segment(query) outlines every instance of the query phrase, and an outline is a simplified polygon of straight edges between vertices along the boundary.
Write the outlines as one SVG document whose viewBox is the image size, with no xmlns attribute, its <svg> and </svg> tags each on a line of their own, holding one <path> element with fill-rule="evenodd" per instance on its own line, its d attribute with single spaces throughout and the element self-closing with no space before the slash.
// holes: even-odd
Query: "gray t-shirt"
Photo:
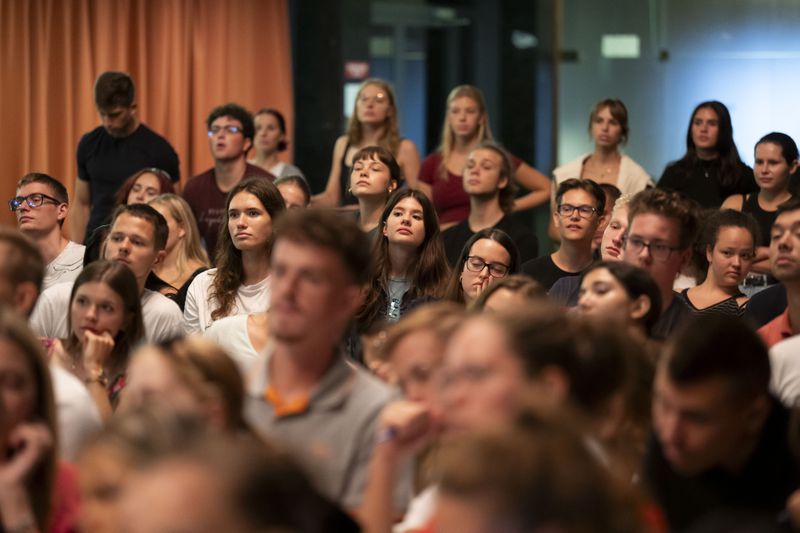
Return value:
<svg viewBox="0 0 800 533">
<path fill-rule="evenodd" d="M 388 290 L 389 292 L 387 301 L 386 318 L 388 322 L 395 322 L 400 320 L 402 299 L 411 286 L 411 281 L 404 279 L 388 279 Z"/>
</svg>

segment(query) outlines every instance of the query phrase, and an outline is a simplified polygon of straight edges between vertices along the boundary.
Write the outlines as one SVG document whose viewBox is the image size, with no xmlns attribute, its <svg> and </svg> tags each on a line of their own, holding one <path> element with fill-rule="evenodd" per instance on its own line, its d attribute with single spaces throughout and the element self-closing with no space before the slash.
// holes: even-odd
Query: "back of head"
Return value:
<svg viewBox="0 0 800 533">
<path fill-rule="evenodd" d="M 538 282 L 527 276 L 519 274 L 513 274 L 497 280 L 488 286 L 470 305 L 471 310 L 479 311 L 485 308 L 487 300 L 496 292 L 502 290 L 510 291 L 530 303 L 547 300 L 547 292 Z"/>
<path fill-rule="evenodd" d="M 705 317 L 699 317 L 685 323 L 667 346 L 659 364 L 659 372 L 663 371 L 671 382 L 679 386 L 693 385 L 717 378 L 723 379 L 735 400 L 748 400 L 768 394 L 770 375 L 770 361 L 766 347 L 756 332 L 742 318 L 716 315 Z"/>
<path fill-rule="evenodd" d="M 0 227 L 0 243 L 5 244 L 0 263 L 0 272 L 12 286 L 16 287 L 24 283 L 34 284 L 37 295 L 41 291 L 45 270 L 45 264 L 41 253 L 34 243 L 17 230 L 6 227 Z M 12 306 L 15 302 L 1 302 Z M 32 309 L 22 311 L 28 314 Z"/>
<path fill-rule="evenodd" d="M 170 354 L 173 362 L 188 362 L 188 368 L 179 364 L 173 364 L 179 378 L 200 397 L 206 396 L 210 400 L 222 403 L 224 423 L 228 429 L 235 430 L 248 427 L 243 417 L 244 397 L 244 388 L 240 372 L 236 364 L 226 352 L 214 342 L 202 337 L 189 337 L 162 344 L 162 349 Z"/>
<path fill-rule="evenodd" d="M 682 197 L 679 193 L 657 188 L 649 188 L 636 194 L 630 202 L 628 218 L 631 224 L 636 216 L 643 214 L 653 214 L 677 221 L 680 230 L 679 247 L 684 250 L 690 247 L 696 236 L 699 224 L 696 206 L 693 202 Z"/>
<path fill-rule="evenodd" d="M 94 84 L 94 97 L 97 108 L 101 110 L 108 110 L 118 107 L 129 107 L 135 102 L 135 87 L 132 79 L 128 74 L 121 72 L 108 71 L 99 75 Z"/>
<path fill-rule="evenodd" d="M 370 279 L 370 243 L 353 219 L 329 210 L 312 208 L 305 210 L 289 210 L 275 222 L 273 242 L 277 244 L 282 240 L 324 248 L 339 256 L 346 270 L 347 275 L 355 284 L 362 285 Z"/>
<path fill-rule="evenodd" d="M 517 532 L 530 531 L 557 531 L 566 533 L 613 532 L 641 531 L 631 499 L 623 489 L 615 485 L 604 468 L 589 451 L 582 436 L 561 419 L 531 412 L 522 418 L 516 428 L 499 432 L 474 434 L 447 442 L 440 455 L 441 461 L 440 502 L 458 500 L 480 513 L 481 521 L 498 526 L 497 530 Z"/>
</svg>

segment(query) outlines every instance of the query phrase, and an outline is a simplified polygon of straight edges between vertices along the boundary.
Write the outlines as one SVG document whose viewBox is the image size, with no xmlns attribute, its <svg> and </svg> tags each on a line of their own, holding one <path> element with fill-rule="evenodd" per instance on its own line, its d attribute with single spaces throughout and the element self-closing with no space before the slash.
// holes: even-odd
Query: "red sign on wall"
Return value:
<svg viewBox="0 0 800 533">
<path fill-rule="evenodd" d="M 369 77 L 370 69 L 369 61 L 346 61 L 344 65 L 344 73 L 345 79 L 364 79 Z"/>
</svg>

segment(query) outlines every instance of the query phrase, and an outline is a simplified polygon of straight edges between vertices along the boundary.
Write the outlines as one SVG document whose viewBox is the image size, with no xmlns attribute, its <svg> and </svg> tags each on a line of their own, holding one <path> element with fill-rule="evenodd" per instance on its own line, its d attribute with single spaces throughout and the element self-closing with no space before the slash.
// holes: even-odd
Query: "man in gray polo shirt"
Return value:
<svg viewBox="0 0 800 533">
<path fill-rule="evenodd" d="M 288 211 L 276 222 L 272 255 L 270 329 L 271 339 L 266 358 L 246 376 L 247 397 L 246 418 L 261 435 L 290 451 L 306 468 L 320 490 L 347 510 L 357 512 L 361 503 L 369 461 L 375 441 L 377 419 L 382 409 L 394 395 L 394 391 L 364 370 L 347 363 L 337 346 L 350 320 L 362 302 L 361 288 L 369 277 L 369 245 L 364 235 L 350 219 L 333 213 L 313 209 Z"/>
</svg>

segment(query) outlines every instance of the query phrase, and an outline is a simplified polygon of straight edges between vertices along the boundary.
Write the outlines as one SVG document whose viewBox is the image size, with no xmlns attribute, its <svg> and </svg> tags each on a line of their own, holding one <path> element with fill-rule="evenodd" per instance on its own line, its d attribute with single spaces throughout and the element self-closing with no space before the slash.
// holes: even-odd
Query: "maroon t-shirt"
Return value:
<svg viewBox="0 0 800 533">
<path fill-rule="evenodd" d="M 225 219 L 225 205 L 227 194 L 220 189 L 216 181 L 214 167 L 190 179 L 184 188 L 183 193 L 184 198 L 190 206 L 197 222 L 200 235 L 204 240 L 210 259 L 214 261 L 216 245 L 220 228 Z M 275 177 L 270 173 L 258 166 L 247 164 L 243 177 L 264 177 L 274 181 Z"/>
<path fill-rule="evenodd" d="M 463 188 L 462 176 L 454 174 L 446 169 L 446 178 L 440 174 L 440 167 L 442 159 L 441 153 L 437 151 L 426 157 L 421 166 L 419 178 L 422 182 L 429 184 L 432 188 L 433 203 L 437 212 L 441 224 L 461 222 L 469 216 L 470 206 L 469 197 Z M 512 155 L 511 161 L 515 172 L 523 161 Z"/>
</svg>

